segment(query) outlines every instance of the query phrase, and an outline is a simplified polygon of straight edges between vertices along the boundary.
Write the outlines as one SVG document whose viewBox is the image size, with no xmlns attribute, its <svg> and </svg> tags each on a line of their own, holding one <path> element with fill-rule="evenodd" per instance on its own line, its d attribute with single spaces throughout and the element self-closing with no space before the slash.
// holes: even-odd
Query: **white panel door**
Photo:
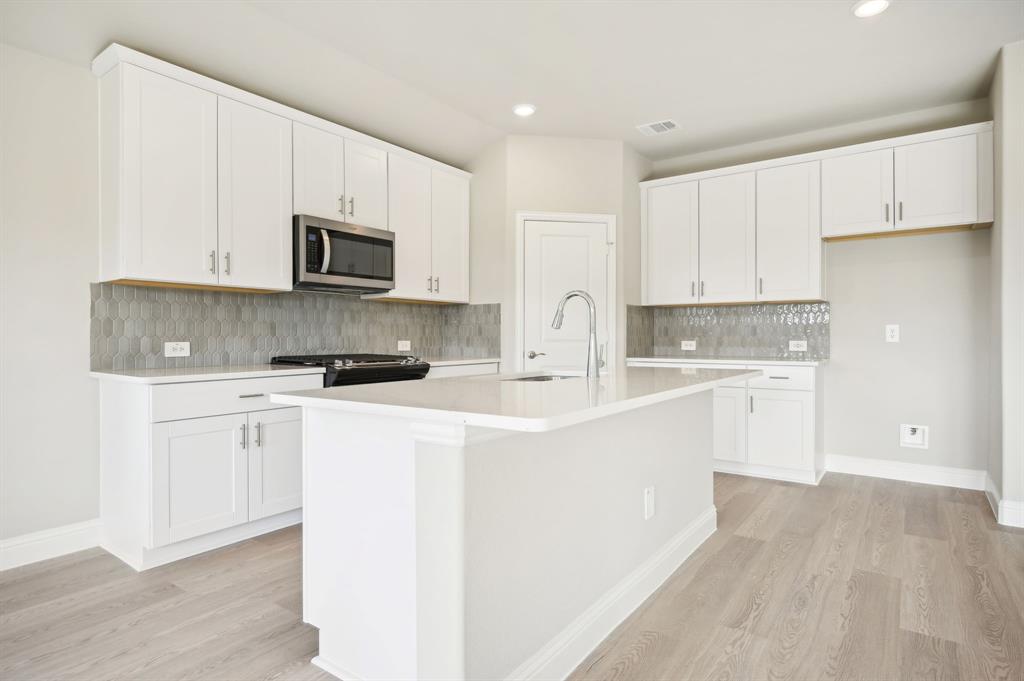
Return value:
<svg viewBox="0 0 1024 681">
<path fill-rule="evenodd" d="M 884 149 L 821 160 L 821 204 L 822 218 L 821 231 L 823 237 L 870 233 L 884 231 L 893 227 L 895 216 L 895 207 L 893 199 L 893 149 Z"/>
<path fill-rule="evenodd" d="M 249 436 L 249 517 L 250 521 L 302 507 L 302 417 L 301 408 L 291 408 L 252 412 L 248 414 Z"/>
<path fill-rule="evenodd" d="M 124 242 L 124 272 L 129 278 L 202 284 L 217 284 L 217 96 L 206 91 L 125 63 L 121 66 L 123 82 L 123 195 L 121 223 Z"/>
<path fill-rule="evenodd" d="M 218 187 L 220 263 L 220 284 L 230 286 L 290 290 L 292 282 L 292 172 L 291 122 L 284 118 L 236 101 L 221 97 L 219 102 L 218 167 Z"/>
<path fill-rule="evenodd" d="M 747 411 L 746 389 L 741 387 L 720 387 L 713 390 L 713 457 L 718 460 L 738 462 L 747 462 L 747 425 L 746 421 Z"/>
<path fill-rule="evenodd" d="M 383 229 L 388 229 L 387 172 L 388 153 L 380 149 L 346 139 L 344 145 L 344 172 L 347 215 L 343 221 L 368 227 Z"/>
<path fill-rule="evenodd" d="M 469 302 L 469 179 L 434 168 L 431 172 L 431 223 L 432 243 L 431 264 L 434 280 L 434 297 L 439 300 L 454 302 Z"/>
<path fill-rule="evenodd" d="M 388 204 L 389 226 L 395 237 L 395 287 L 391 292 L 392 296 L 405 298 L 432 298 L 434 289 L 431 266 L 431 167 L 402 156 L 391 155 L 388 162 Z"/>
<path fill-rule="evenodd" d="M 894 157 L 896 204 L 896 229 L 910 229 L 974 223 L 977 219 L 977 135 L 964 136 L 904 146 L 896 148 Z"/>
<path fill-rule="evenodd" d="M 230 415 L 159 423 L 153 425 L 153 511 L 153 546 L 160 546 L 219 530 L 246 522 L 248 518 L 247 439 L 247 423 L 245 414 Z"/>
<path fill-rule="evenodd" d="M 536 370 L 546 367 L 585 369 L 589 336 L 588 313 L 585 301 L 577 297 L 566 304 L 562 328 L 555 330 L 551 325 L 559 300 L 570 290 L 583 289 L 594 298 L 597 309 L 597 341 L 602 347 L 606 345 L 608 336 L 607 311 L 608 302 L 606 261 L 608 252 L 605 224 L 544 221 L 525 221 L 524 275 L 524 328 L 525 354 L 523 366 L 527 370 Z"/>
<path fill-rule="evenodd" d="M 687 182 L 653 187 L 647 190 L 646 213 L 643 231 L 643 303 L 649 305 L 665 305 L 698 302 L 698 182 Z"/>
<path fill-rule="evenodd" d="M 748 440 L 747 444 L 748 462 L 752 464 L 795 469 L 812 469 L 814 464 L 813 458 L 814 424 L 813 392 L 764 389 L 748 389 Z"/>
<path fill-rule="evenodd" d="M 820 165 L 818 161 L 804 163 L 757 171 L 756 249 L 757 253 L 757 301 L 822 299 L 820 212 Z"/>
<path fill-rule="evenodd" d="M 701 302 L 735 302 L 755 300 L 755 260 L 756 256 L 755 209 L 755 174 L 751 172 L 707 179 L 699 182 L 699 277 L 698 294 Z"/>
<path fill-rule="evenodd" d="M 344 137 L 293 121 L 293 213 L 309 215 L 332 220 L 345 221 L 347 208 L 345 203 L 344 152 Z"/>
</svg>

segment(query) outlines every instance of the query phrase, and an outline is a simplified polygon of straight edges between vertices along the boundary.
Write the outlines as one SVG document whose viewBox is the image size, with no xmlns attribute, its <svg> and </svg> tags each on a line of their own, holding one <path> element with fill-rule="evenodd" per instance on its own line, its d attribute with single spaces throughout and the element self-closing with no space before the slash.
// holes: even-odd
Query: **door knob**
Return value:
<svg viewBox="0 0 1024 681">
<path fill-rule="evenodd" d="M 546 353 L 542 352 L 536 352 L 532 350 L 527 353 L 527 357 L 530 359 L 534 359 L 537 357 L 546 355 Z"/>
</svg>

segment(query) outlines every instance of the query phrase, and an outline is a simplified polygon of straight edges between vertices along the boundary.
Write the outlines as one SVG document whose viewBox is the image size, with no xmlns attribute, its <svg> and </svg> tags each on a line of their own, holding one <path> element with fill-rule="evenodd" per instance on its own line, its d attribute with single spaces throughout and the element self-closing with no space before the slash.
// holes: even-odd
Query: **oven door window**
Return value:
<svg viewBox="0 0 1024 681">
<path fill-rule="evenodd" d="M 393 246 L 391 242 L 360 235 L 329 231 L 330 247 L 330 258 L 325 274 L 331 275 L 383 280 L 391 280 L 393 276 Z"/>
</svg>

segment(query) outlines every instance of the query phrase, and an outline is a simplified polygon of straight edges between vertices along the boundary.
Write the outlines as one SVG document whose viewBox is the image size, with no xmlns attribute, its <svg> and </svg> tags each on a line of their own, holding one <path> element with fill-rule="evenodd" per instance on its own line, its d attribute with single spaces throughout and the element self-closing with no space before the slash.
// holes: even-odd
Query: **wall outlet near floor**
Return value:
<svg viewBox="0 0 1024 681">
<path fill-rule="evenodd" d="M 796 352 L 807 352 L 807 340 L 790 340 L 788 345 L 789 351 Z"/>
<path fill-rule="evenodd" d="M 696 351 L 697 340 L 680 340 L 680 350 Z"/>
<path fill-rule="evenodd" d="M 190 346 L 190 342 L 184 341 L 178 341 L 174 342 L 164 342 L 164 351 L 163 353 L 165 358 L 178 357 L 187 357 L 191 355 Z"/>
<path fill-rule="evenodd" d="M 656 511 L 655 506 L 655 487 L 646 487 L 643 492 L 644 506 L 644 519 L 649 520 L 654 516 Z"/>
<path fill-rule="evenodd" d="M 397 343 L 397 351 L 401 352 L 404 351 L 411 351 L 411 342 L 408 340 L 399 340 Z"/>
<path fill-rule="evenodd" d="M 900 424 L 900 446 L 905 447 L 927 449 L 929 445 L 928 426 L 905 424 Z"/>
<path fill-rule="evenodd" d="M 900 326 L 897 324 L 890 324 L 885 326 L 885 341 L 891 343 L 896 343 L 900 342 Z"/>
</svg>

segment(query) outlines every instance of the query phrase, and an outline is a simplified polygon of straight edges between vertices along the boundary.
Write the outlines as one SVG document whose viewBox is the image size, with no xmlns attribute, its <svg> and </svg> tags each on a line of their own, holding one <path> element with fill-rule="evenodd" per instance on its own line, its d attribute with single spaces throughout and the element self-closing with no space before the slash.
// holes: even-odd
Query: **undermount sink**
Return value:
<svg viewBox="0 0 1024 681">
<path fill-rule="evenodd" d="M 579 376 L 561 375 L 538 375 L 536 376 L 520 377 L 516 378 L 502 379 L 506 381 L 528 381 L 532 382 L 537 381 L 551 381 L 574 378 L 579 378 Z"/>
</svg>

